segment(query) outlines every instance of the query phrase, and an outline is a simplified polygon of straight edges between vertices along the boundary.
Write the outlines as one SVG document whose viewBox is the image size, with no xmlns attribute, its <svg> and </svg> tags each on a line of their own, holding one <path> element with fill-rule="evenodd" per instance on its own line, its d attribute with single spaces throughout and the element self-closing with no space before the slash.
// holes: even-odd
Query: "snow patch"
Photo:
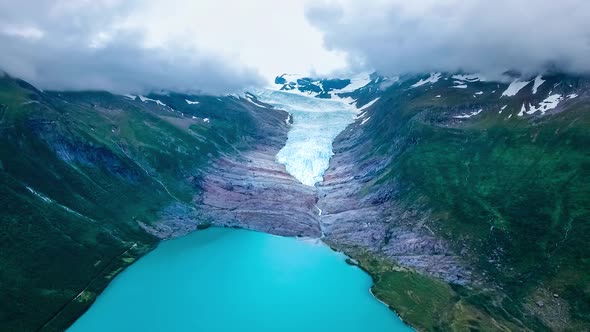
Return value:
<svg viewBox="0 0 590 332">
<path fill-rule="evenodd" d="M 155 103 L 159 105 L 164 107 L 168 107 L 168 106 L 159 100 L 157 100 L 145 97 L 145 96 L 140 95 L 138 96 L 142 102 L 146 102 L 150 101 Z"/>
<path fill-rule="evenodd" d="M 467 85 L 463 84 L 459 85 L 458 85 L 451 87 L 453 88 L 462 89 L 466 89 L 467 87 Z"/>
<path fill-rule="evenodd" d="M 529 111 L 525 111 L 521 110 L 520 116 L 524 115 L 524 113 L 529 114 L 533 114 L 540 111 L 542 116 L 548 111 L 556 108 L 561 101 L 565 99 L 562 95 L 558 94 L 552 94 L 544 100 L 537 106 L 529 104 Z M 523 107 L 524 109 L 524 104 Z"/>
<path fill-rule="evenodd" d="M 469 74 L 467 75 L 453 75 L 452 78 L 459 81 L 475 82 L 479 81 L 484 82 L 486 81 L 485 77 L 484 77 L 479 74 Z"/>
<path fill-rule="evenodd" d="M 360 125 L 364 125 L 368 120 L 369 122 L 369 120 L 371 117 L 370 116 L 365 119 L 363 119 Z"/>
<path fill-rule="evenodd" d="M 472 112 L 468 114 L 458 115 L 460 116 L 454 116 L 454 118 L 460 119 L 464 119 L 469 118 L 476 115 L 480 114 L 483 110 L 484 109 L 479 109 L 479 110 Z"/>
<path fill-rule="evenodd" d="M 257 106 L 258 107 L 263 108 L 267 108 L 266 106 L 261 104 L 257 102 L 255 98 L 252 98 L 250 95 L 246 95 L 246 99 L 251 103 Z"/>
<path fill-rule="evenodd" d="M 338 90 L 334 90 L 330 92 L 334 93 L 344 93 L 353 92 L 368 85 L 371 81 L 370 74 L 368 73 L 362 73 L 360 74 L 355 76 L 350 79 L 351 83 L 342 89 Z"/>
<path fill-rule="evenodd" d="M 380 97 L 378 97 L 368 103 L 359 108 L 358 107 L 358 111 L 362 111 L 370 107 L 380 99 Z"/>
<path fill-rule="evenodd" d="M 46 203 L 51 203 L 52 201 L 51 199 L 40 193 L 31 188 L 32 187 L 26 186 L 26 189 L 30 191 L 33 194 L 42 200 Z"/>
<path fill-rule="evenodd" d="M 522 116 L 524 115 L 526 111 L 526 107 L 525 104 L 523 104 L 519 113 L 518 112 L 518 116 Z"/>
<path fill-rule="evenodd" d="M 529 81 L 520 81 L 517 79 L 511 83 L 508 87 L 502 94 L 502 96 L 506 96 L 510 97 L 514 96 L 523 88 L 531 82 Z"/>
<path fill-rule="evenodd" d="M 433 84 L 439 81 L 442 75 L 441 73 L 431 73 L 429 77 L 426 79 L 422 79 L 416 83 L 411 86 L 412 88 L 416 88 L 424 85 L 429 83 L 432 84 Z"/>
<path fill-rule="evenodd" d="M 190 105 L 196 105 L 200 103 L 199 101 L 191 101 L 187 99 L 185 99 L 186 103 Z"/>
</svg>

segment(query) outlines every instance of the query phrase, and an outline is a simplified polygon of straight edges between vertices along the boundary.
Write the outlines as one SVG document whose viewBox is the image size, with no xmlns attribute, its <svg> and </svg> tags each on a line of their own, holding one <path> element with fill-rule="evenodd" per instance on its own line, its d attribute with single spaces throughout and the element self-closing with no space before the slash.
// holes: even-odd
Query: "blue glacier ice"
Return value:
<svg viewBox="0 0 590 332">
<path fill-rule="evenodd" d="M 288 172 L 305 185 L 314 186 L 317 182 L 322 182 L 324 172 L 328 169 L 329 161 L 333 154 L 332 144 L 337 135 L 353 122 L 358 109 L 354 105 L 354 100 L 347 98 L 322 99 L 302 93 L 279 91 L 266 89 L 255 91 L 256 97 L 261 101 L 288 112 L 292 115 L 293 124 L 288 134 L 288 139 L 285 145 L 276 156 L 277 161 L 285 166 Z"/>
</svg>

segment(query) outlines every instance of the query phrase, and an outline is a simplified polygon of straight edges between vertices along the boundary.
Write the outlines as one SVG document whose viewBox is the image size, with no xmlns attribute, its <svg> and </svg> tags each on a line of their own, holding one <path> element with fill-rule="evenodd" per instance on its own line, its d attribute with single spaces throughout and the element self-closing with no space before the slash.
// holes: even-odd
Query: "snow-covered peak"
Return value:
<svg viewBox="0 0 590 332">
<path fill-rule="evenodd" d="M 278 90 L 325 99 L 339 98 L 348 97 L 343 95 L 349 95 L 369 87 L 374 87 L 374 91 L 385 89 L 389 81 L 395 82 L 396 80 L 374 75 L 367 72 L 364 72 L 348 78 L 323 78 L 319 79 L 296 74 L 283 74 L 275 78 L 274 86 L 270 89 Z"/>
</svg>

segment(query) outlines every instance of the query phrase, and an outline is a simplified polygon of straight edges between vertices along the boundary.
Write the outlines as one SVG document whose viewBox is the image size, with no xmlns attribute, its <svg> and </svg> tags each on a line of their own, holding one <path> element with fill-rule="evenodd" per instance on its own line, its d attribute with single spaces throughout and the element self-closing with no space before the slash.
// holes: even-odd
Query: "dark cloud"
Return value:
<svg viewBox="0 0 590 332">
<path fill-rule="evenodd" d="M 57 1 L 41 1 L 23 0 L 16 2 L 9 0 L 0 0 L 0 68 L 12 75 L 27 80 L 43 89 L 70 90 L 100 89 L 123 93 L 135 93 L 166 90 L 214 93 L 225 93 L 250 86 L 262 84 L 263 80 L 256 71 L 233 63 L 228 59 L 190 48 L 183 47 L 181 43 L 151 47 L 146 46 L 141 32 L 118 27 L 125 15 L 142 2 L 134 1 L 102 0 L 91 1 L 79 0 Z"/>
<path fill-rule="evenodd" d="M 527 74 L 553 69 L 582 73 L 590 73 L 590 21 L 588 17 L 590 2 L 583 0 L 522 0 L 518 1 L 506 0 L 489 1 L 485 0 L 432 0 L 414 1 L 384 0 L 364 1 L 342 0 L 316 3 L 307 8 L 307 19 L 324 33 L 324 42 L 328 48 L 347 52 L 351 66 L 366 67 L 393 74 L 439 71 L 451 71 L 481 72 L 493 76 L 508 70 L 517 70 Z"/>
</svg>

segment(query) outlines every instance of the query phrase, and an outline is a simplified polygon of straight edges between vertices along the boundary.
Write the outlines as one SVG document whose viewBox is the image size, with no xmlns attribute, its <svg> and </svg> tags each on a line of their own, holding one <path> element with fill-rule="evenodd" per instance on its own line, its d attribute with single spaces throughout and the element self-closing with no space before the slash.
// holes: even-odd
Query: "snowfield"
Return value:
<svg viewBox="0 0 590 332">
<path fill-rule="evenodd" d="M 517 79 L 518 80 L 514 80 L 502 94 L 502 96 L 505 96 L 510 97 L 514 96 L 523 88 L 531 82 L 529 81 L 520 81 Z"/>
</svg>

